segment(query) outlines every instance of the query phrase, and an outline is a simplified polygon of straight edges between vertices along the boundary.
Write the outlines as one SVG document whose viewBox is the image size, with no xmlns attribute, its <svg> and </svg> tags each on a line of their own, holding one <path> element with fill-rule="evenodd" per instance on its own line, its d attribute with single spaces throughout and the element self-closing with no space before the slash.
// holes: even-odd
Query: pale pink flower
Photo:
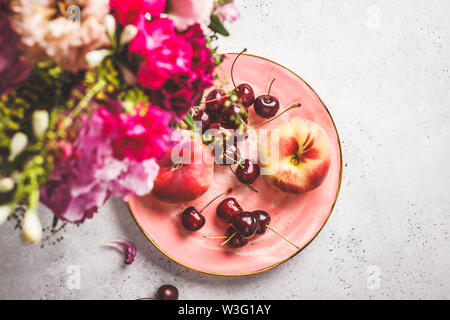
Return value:
<svg viewBox="0 0 450 320">
<path fill-rule="evenodd" d="M 214 11 L 214 14 L 216 14 L 222 22 L 234 22 L 240 18 L 240 13 L 237 7 L 234 2 L 230 2 L 220 6 Z"/>
<path fill-rule="evenodd" d="M 180 31 L 184 31 L 193 25 L 197 23 L 201 26 L 204 31 L 206 31 L 210 23 L 210 17 L 214 7 L 213 0 L 168 0 L 168 11 L 169 17 L 173 20 L 176 27 Z"/>
<path fill-rule="evenodd" d="M 109 0 L 72 0 L 66 3 L 49 0 L 17 0 L 12 3 L 13 16 L 12 20 L 14 28 L 22 38 L 22 42 L 32 58 L 37 59 L 41 56 L 45 55 L 56 61 L 61 68 L 74 72 L 89 68 L 85 58 L 88 52 L 111 45 L 103 22 L 105 17 L 109 12 Z M 67 12 L 71 5 L 74 9 Z"/>
</svg>

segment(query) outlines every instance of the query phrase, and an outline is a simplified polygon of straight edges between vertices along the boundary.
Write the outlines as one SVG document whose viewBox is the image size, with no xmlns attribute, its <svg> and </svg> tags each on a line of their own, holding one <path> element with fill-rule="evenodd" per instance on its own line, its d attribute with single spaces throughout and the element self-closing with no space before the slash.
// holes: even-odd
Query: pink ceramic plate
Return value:
<svg viewBox="0 0 450 320">
<path fill-rule="evenodd" d="M 262 208 L 272 215 L 271 226 L 302 248 L 306 247 L 317 235 L 330 216 L 338 195 L 341 181 L 342 163 L 340 141 L 333 121 L 326 107 L 311 87 L 293 72 L 269 60 L 251 55 L 243 55 L 238 61 L 235 68 L 235 79 L 237 84 L 244 82 L 251 84 L 255 91 L 256 96 L 266 93 L 272 79 L 277 78 L 271 93 L 278 98 L 282 107 L 298 102 L 302 103 L 303 108 L 292 110 L 268 126 L 268 129 L 295 116 L 305 117 L 318 123 L 326 130 L 331 142 L 331 168 L 323 184 L 318 188 L 303 195 L 290 195 L 274 189 L 266 183 L 265 179 L 259 178 L 254 187 L 259 190 L 257 194 L 245 186 L 239 184 L 227 168 L 216 166 L 214 182 L 206 194 L 193 202 L 180 205 L 174 205 L 161 202 L 151 196 L 130 198 L 129 205 L 136 222 L 149 239 L 163 254 L 182 265 L 196 271 L 217 275 L 235 276 L 259 273 L 275 267 L 301 252 L 270 231 L 262 236 L 257 236 L 245 247 L 238 249 L 217 246 L 224 240 L 207 239 L 203 236 L 224 236 L 227 226 L 216 218 L 215 209 L 219 201 L 204 211 L 207 222 L 201 230 L 195 233 L 188 233 L 182 229 L 180 221 L 181 212 L 191 204 L 200 209 L 211 199 L 230 187 L 234 188 L 233 195 L 247 212 Z M 235 54 L 228 54 L 218 71 L 221 79 L 229 79 L 230 70 Z M 258 123 L 262 120 L 250 108 L 250 123 Z M 225 89 L 231 89 L 232 85 L 228 82 Z"/>
</svg>

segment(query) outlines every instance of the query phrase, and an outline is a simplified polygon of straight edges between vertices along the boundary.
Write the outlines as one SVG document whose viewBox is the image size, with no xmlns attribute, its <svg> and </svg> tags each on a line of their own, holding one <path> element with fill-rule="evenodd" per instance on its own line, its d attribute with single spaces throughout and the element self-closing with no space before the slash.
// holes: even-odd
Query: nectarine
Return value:
<svg viewBox="0 0 450 320">
<path fill-rule="evenodd" d="M 265 179 L 272 185 L 285 192 L 299 194 L 310 191 L 320 186 L 325 179 L 329 170 L 331 160 L 329 139 L 324 129 L 314 122 L 300 117 L 296 117 L 287 122 L 282 124 L 272 130 L 264 141 L 260 144 L 259 153 L 259 158 Z"/>
</svg>

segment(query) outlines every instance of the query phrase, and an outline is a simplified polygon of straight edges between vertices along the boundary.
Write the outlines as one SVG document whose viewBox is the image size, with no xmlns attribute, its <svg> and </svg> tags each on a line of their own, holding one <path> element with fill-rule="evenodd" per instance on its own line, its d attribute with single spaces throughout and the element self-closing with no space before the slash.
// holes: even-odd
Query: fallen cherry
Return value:
<svg viewBox="0 0 450 320">
<path fill-rule="evenodd" d="M 231 221 L 232 226 L 235 228 L 239 235 L 246 239 L 248 239 L 254 236 L 257 228 L 257 225 L 256 220 L 253 214 L 249 212 L 240 212 L 240 213 L 234 216 Z"/>
<path fill-rule="evenodd" d="M 197 231 L 201 229 L 204 225 L 206 221 L 205 217 L 201 213 L 211 204 L 220 197 L 224 195 L 232 192 L 231 188 L 225 192 L 219 195 L 209 202 L 204 208 L 199 211 L 193 206 L 189 207 L 183 211 L 181 218 L 182 224 L 185 229 L 189 231 Z"/>
<path fill-rule="evenodd" d="M 216 214 L 219 219 L 224 221 L 228 223 L 231 221 L 234 216 L 242 212 L 243 212 L 243 210 L 236 199 L 231 197 L 224 199 L 218 206 L 216 210 Z"/>
<path fill-rule="evenodd" d="M 171 285 L 164 285 L 160 287 L 157 292 L 158 297 L 162 300 L 178 300 L 179 296 L 179 294 L 178 290 L 175 286 Z"/>
</svg>

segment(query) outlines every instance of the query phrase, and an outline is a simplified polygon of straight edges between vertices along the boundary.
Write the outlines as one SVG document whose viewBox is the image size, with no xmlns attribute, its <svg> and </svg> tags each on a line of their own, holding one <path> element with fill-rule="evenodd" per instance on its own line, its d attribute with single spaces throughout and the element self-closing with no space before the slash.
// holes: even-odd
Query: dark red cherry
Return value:
<svg viewBox="0 0 450 320">
<path fill-rule="evenodd" d="M 205 224 L 205 218 L 196 208 L 191 206 L 184 210 L 182 214 L 182 224 L 185 229 L 189 231 L 197 231 L 201 229 Z"/>
<path fill-rule="evenodd" d="M 204 110 L 197 107 L 195 107 L 191 109 L 191 115 L 194 121 L 198 121 L 202 123 L 202 132 L 208 129 L 213 120 L 211 116 Z"/>
<path fill-rule="evenodd" d="M 243 210 L 235 198 L 230 197 L 225 199 L 218 205 L 218 206 L 216 210 L 216 214 L 219 219 L 224 221 L 228 223 L 231 221 L 234 216 L 242 212 L 243 212 Z"/>
<path fill-rule="evenodd" d="M 233 236 L 229 241 L 227 244 L 230 248 L 240 248 L 244 246 L 248 243 L 248 239 L 246 239 L 240 236 L 235 229 L 231 226 L 227 229 L 226 233 L 227 239 Z"/>
<path fill-rule="evenodd" d="M 206 109 L 210 115 L 216 115 L 220 113 L 228 97 L 227 93 L 222 89 L 213 89 L 206 97 L 205 100 L 207 101 L 206 104 Z"/>
<path fill-rule="evenodd" d="M 163 285 L 158 289 L 157 294 L 160 300 L 178 300 L 179 296 L 179 294 L 178 290 L 175 286 L 171 285 Z"/>
<path fill-rule="evenodd" d="M 229 105 L 225 104 L 225 105 L 221 114 L 222 120 L 224 122 L 231 128 L 236 129 L 240 128 L 243 125 L 242 122 L 248 123 L 248 113 L 244 106 L 240 104 L 236 103 L 232 103 Z"/>
<path fill-rule="evenodd" d="M 254 107 L 255 111 L 259 116 L 264 118 L 268 118 L 268 119 L 273 117 L 278 113 L 280 106 L 278 99 L 270 95 L 262 95 L 257 98 L 254 103 Z"/>
<path fill-rule="evenodd" d="M 271 218 L 269 214 L 266 212 L 262 210 L 257 210 L 253 212 L 252 213 L 256 220 L 257 224 L 257 228 L 256 233 L 261 235 L 265 233 L 267 229 L 267 227 L 270 223 L 271 222 Z"/>
<path fill-rule="evenodd" d="M 231 221 L 232 225 L 238 232 L 243 238 L 247 239 L 251 238 L 255 234 L 257 226 L 256 220 L 252 213 L 248 212 L 241 212 L 233 217 Z"/>
<path fill-rule="evenodd" d="M 233 92 L 239 98 L 242 103 L 247 109 L 250 108 L 253 103 L 254 103 L 255 97 L 254 91 L 250 85 L 246 83 L 244 83 L 237 86 L 237 87 Z"/>
<path fill-rule="evenodd" d="M 249 185 L 254 183 L 256 181 L 260 174 L 260 169 L 259 165 L 248 159 L 245 160 L 240 162 L 237 168 L 235 173 L 237 178 L 241 183 Z"/>
</svg>

